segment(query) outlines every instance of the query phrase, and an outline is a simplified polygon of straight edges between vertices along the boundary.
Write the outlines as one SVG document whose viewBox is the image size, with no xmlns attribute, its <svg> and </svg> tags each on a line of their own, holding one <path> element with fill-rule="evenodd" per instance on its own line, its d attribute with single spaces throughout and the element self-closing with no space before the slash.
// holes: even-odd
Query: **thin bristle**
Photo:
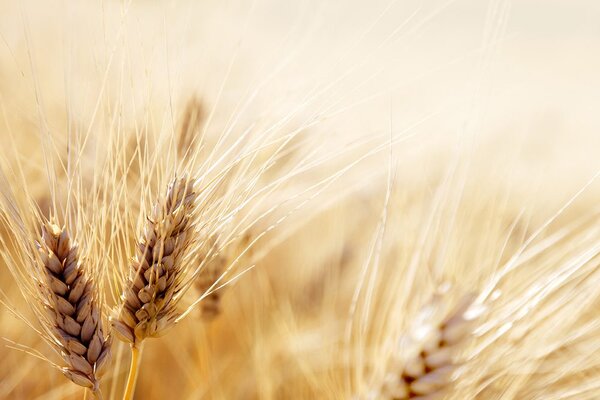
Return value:
<svg viewBox="0 0 600 400">
<path fill-rule="evenodd" d="M 46 281 L 44 286 L 39 287 L 47 301 L 44 306 L 48 313 L 48 331 L 52 333 L 54 343 L 66 364 L 62 371 L 69 379 L 78 385 L 97 391 L 99 387 L 99 380 L 109 363 L 111 351 L 110 346 L 111 342 L 103 328 L 101 312 L 95 285 L 79 261 L 76 244 L 70 238 L 67 230 L 51 223 L 42 226 L 41 239 L 37 245 Z"/>
<path fill-rule="evenodd" d="M 179 291 L 184 275 L 182 261 L 193 240 L 191 233 L 193 229 L 192 216 L 195 206 L 196 193 L 190 180 L 184 178 L 174 180 L 170 185 L 164 198 L 156 203 L 151 214 L 147 218 L 146 226 L 136 246 L 136 253 L 131 262 L 129 275 L 122 294 L 122 304 L 117 317 L 111 320 L 115 331 L 121 339 L 134 345 L 149 337 L 157 337 L 176 322 L 177 312 L 175 296 Z"/>
</svg>

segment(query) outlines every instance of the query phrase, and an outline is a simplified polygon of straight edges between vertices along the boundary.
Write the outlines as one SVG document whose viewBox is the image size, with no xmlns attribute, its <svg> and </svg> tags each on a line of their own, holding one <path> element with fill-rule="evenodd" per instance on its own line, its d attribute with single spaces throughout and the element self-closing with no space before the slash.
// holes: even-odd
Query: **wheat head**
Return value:
<svg viewBox="0 0 600 400">
<path fill-rule="evenodd" d="M 67 230 L 51 223 L 42 225 L 41 239 L 37 244 L 39 254 L 46 280 L 45 285 L 38 285 L 47 301 L 44 306 L 48 313 L 47 324 L 55 343 L 67 366 L 61 369 L 68 378 L 78 385 L 89 388 L 95 392 L 99 391 L 99 380 L 109 363 L 111 352 L 111 339 L 107 336 L 102 323 L 102 315 L 94 282 L 87 274 L 78 258 L 77 245 L 69 236 Z"/>
<path fill-rule="evenodd" d="M 122 303 L 117 317 L 112 319 L 114 329 L 119 338 L 135 346 L 146 338 L 158 336 L 174 324 L 178 315 L 174 298 L 178 293 L 183 279 L 182 260 L 193 239 L 191 233 L 193 229 L 192 218 L 196 196 L 192 182 L 186 178 L 179 179 L 175 178 L 169 186 L 165 197 L 156 203 L 151 214 L 147 218 L 146 226 L 136 246 L 136 253 L 131 262 L 129 275 L 122 294 Z"/>
<path fill-rule="evenodd" d="M 393 400 L 406 400 L 410 399 L 425 400 L 441 399 L 452 387 L 453 374 L 458 366 L 457 353 L 460 349 L 460 345 L 473 330 L 473 320 L 467 313 L 473 301 L 473 296 L 467 296 L 439 323 L 425 320 L 423 324 L 418 322 L 412 338 L 415 352 L 402 363 L 398 362 L 387 374 L 381 392 L 381 398 Z M 432 307 L 436 307 L 434 302 L 423 310 L 423 315 L 429 315 Z"/>
<path fill-rule="evenodd" d="M 221 300 L 222 294 L 220 290 L 211 290 L 226 269 L 228 264 L 227 256 L 220 253 L 212 256 L 206 256 L 204 265 L 199 272 L 195 285 L 198 293 L 205 296 L 199 305 L 201 318 L 206 321 L 210 321 L 216 318 L 221 312 Z"/>
</svg>

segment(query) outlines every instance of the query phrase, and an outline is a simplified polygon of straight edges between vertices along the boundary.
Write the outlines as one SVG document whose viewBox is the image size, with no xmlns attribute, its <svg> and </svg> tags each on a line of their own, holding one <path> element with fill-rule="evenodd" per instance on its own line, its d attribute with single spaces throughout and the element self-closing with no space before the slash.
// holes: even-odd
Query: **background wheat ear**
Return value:
<svg viewBox="0 0 600 400">
<path fill-rule="evenodd" d="M 216 240 L 211 240 L 209 248 L 204 250 L 201 255 L 203 265 L 199 272 L 195 282 L 195 286 L 196 290 L 200 296 L 205 296 L 199 306 L 199 314 L 201 319 L 207 322 L 214 320 L 221 312 L 221 296 L 222 294 L 220 290 L 214 290 L 213 286 L 221 276 L 226 269 L 229 262 L 227 254 L 222 251 L 215 254 L 210 251 L 218 246 Z M 212 287 L 213 291 L 208 293 Z"/>
<path fill-rule="evenodd" d="M 196 194 L 193 189 L 193 183 L 187 178 L 175 179 L 169 186 L 165 197 L 156 203 L 151 214 L 147 218 L 146 226 L 136 246 L 136 253 L 131 262 L 129 274 L 122 293 L 122 303 L 117 317 L 112 319 L 114 329 L 119 338 L 135 346 L 147 338 L 158 336 L 174 324 L 177 316 L 176 301 L 174 297 L 179 291 L 185 274 L 182 263 L 186 252 L 193 240 L 191 233 L 193 229 L 192 214 L 195 207 Z"/>
<path fill-rule="evenodd" d="M 61 371 L 76 384 L 89 388 L 100 398 L 99 380 L 109 363 L 111 352 L 111 341 L 104 331 L 96 286 L 78 259 L 77 245 L 69 236 L 67 230 L 52 223 L 47 223 L 41 227 L 41 239 L 37 244 L 38 251 L 45 277 L 45 283 L 38 288 L 43 292 L 41 297 L 46 299 L 44 306 L 48 316 L 46 320 L 47 330 L 53 337 L 52 343 L 57 347 L 67 366 Z"/>
<path fill-rule="evenodd" d="M 210 239 L 206 240 L 200 251 L 199 258 L 201 261 L 199 270 L 195 279 L 195 292 L 203 299 L 199 303 L 199 317 L 206 322 L 210 322 L 219 316 L 222 311 L 222 301 L 224 292 L 226 288 L 224 277 L 228 271 L 243 252 L 249 252 L 247 247 L 250 240 L 250 233 L 246 231 L 246 234 L 238 238 L 234 238 L 228 241 L 227 245 L 221 245 L 221 239 L 218 239 L 213 235 Z"/>
<path fill-rule="evenodd" d="M 407 346 L 410 352 L 409 356 L 402 359 L 402 355 L 392 360 L 392 365 L 385 378 L 381 393 L 381 398 L 386 399 L 400 400 L 413 399 L 426 400 L 441 399 L 453 387 L 453 375 L 459 364 L 457 355 L 463 343 L 474 330 L 475 320 L 479 313 L 470 312 L 475 296 L 467 294 L 441 321 L 435 318 L 435 314 L 439 314 L 441 303 L 445 297 L 444 293 L 440 293 L 435 296 L 431 303 L 426 306 L 417 320 Z"/>
</svg>

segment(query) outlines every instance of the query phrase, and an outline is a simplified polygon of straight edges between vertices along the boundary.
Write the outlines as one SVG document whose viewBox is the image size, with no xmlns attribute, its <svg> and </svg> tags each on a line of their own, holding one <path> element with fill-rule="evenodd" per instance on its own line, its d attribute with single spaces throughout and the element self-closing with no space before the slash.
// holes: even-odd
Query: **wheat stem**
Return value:
<svg viewBox="0 0 600 400">
<path fill-rule="evenodd" d="M 123 400 L 132 400 L 134 395 L 137 378 L 140 367 L 141 355 L 143 347 L 143 343 L 139 343 L 138 345 L 132 345 L 131 360 L 130 368 L 126 388 L 124 395 Z"/>
</svg>

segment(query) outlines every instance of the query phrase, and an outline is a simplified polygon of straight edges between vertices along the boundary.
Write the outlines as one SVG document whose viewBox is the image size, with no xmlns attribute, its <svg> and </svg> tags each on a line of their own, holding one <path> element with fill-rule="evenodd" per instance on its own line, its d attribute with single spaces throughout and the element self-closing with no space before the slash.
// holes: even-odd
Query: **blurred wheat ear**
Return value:
<svg viewBox="0 0 600 400">
<path fill-rule="evenodd" d="M 42 226 L 41 240 L 37 244 L 38 250 L 46 280 L 44 285 L 39 286 L 46 301 L 44 307 L 47 312 L 48 319 L 44 321 L 47 325 L 48 330 L 55 340 L 51 340 L 57 347 L 65 362 L 68 366 L 62 369 L 63 373 L 76 384 L 89 388 L 95 393 L 97 397 L 101 397 L 99 389 L 99 380 L 109 363 L 111 351 L 110 347 L 111 341 L 104 332 L 96 287 L 79 261 L 76 244 L 71 240 L 66 229 L 51 223 Z"/>
<path fill-rule="evenodd" d="M 198 270 L 195 280 L 195 287 L 196 291 L 202 300 L 199 304 L 199 315 L 202 320 L 206 322 L 210 322 L 219 316 L 222 311 L 222 300 L 224 289 L 224 285 L 219 285 L 223 276 L 241 253 L 248 250 L 247 247 L 249 240 L 249 233 L 233 240 L 223 247 L 215 236 L 206 241 L 204 247 L 199 255 L 202 262 L 201 266 Z"/>
<path fill-rule="evenodd" d="M 192 215 L 195 209 L 196 197 L 191 179 L 185 178 L 175 178 L 169 186 L 165 197 L 157 201 L 151 214 L 147 218 L 146 226 L 136 246 L 136 253 L 131 262 L 128 278 L 123 286 L 122 303 L 117 316 L 111 320 L 115 332 L 120 339 L 130 344 L 132 348 L 132 360 L 129 378 L 124 399 L 132 398 L 138 369 L 139 358 L 142 344 L 146 338 L 159 336 L 175 323 L 178 315 L 176 295 L 180 292 L 185 274 L 183 260 L 193 241 L 192 235 L 193 225 Z"/>
<path fill-rule="evenodd" d="M 221 253 L 214 255 L 209 255 L 206 252 L 203 256 L 204 260 L 204 265 L 200 270 L 195 282 L 195 286 L 199 294 L 207 296 L 199 304 L 200 312 L 200 317 L 207 322 L 211 321 L 217 317 L 221 312 L 221 296 L 222 294 L 220 290 L 214 290 L 208 294 L 205 294 L 210 291 L 224 272 L 228 264 L 228 260 L 226 254 Z M 216 247 L 216 243 L 215 245 L 211 247 Z"/>
<path fill-rule="evenodd" d="M 427 306 L 423 311 L 424 321 L 418 321 L 412 339 L 415 345 L 413 354 L 391 368 L 385 378 L 380 398 L 394 400 L 426 400 L 440 399 L 452 389 L 453 381 L 452 376 L 458 365 L 456 355 L 463 341 L 468 338 L 474 327 L 474 322 L 468 314 L 469 309 L 473 302 L 474 296 L 464 296 L 460 303 L 439 323 L 427 321 L 427 316 L 436 311 L 436 301 Z M 443 294 L 440 297 L 434 300 L 443 300 Z"/>
</svg>

